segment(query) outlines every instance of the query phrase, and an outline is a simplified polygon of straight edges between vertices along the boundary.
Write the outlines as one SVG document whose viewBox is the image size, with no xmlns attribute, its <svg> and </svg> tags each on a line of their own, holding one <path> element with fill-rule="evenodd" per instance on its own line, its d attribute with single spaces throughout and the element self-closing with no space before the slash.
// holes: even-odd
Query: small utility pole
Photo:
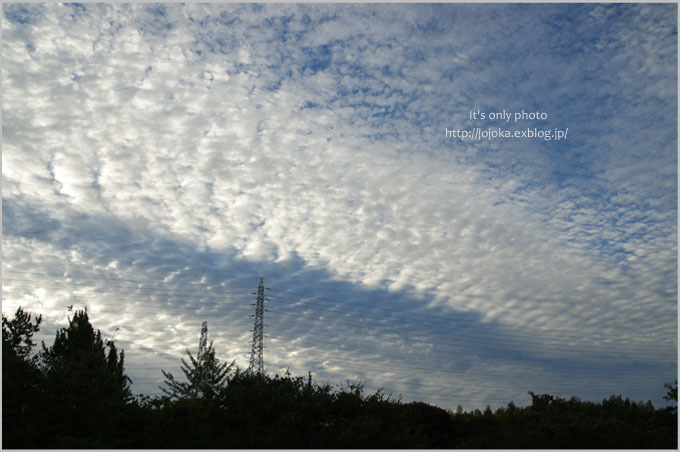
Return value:
<svg viewBox="0 0 680 452">
<path fill-rule="evenodd" d="M 249 372 L 260 375 L 264 373 L 263 352 L 263 334 L 264 322 L 263 324 L 264 304 L 265 299 L 264 295 L 265 287 L 264 288 L 263 278 L 260 278 L 259 288 L 258 286 L 255 317 L 253 333 L 252 346 L 249 369 Z"/>
</svg>

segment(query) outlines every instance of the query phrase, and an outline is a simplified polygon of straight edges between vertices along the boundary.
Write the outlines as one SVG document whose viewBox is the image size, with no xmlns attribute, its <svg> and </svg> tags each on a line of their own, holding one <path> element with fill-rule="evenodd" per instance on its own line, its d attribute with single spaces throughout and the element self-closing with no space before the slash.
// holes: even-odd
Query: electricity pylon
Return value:
<svg viewBox="0 0 680 452">
<path fill-rule="evenodd" d="M 264 288 L 263 278 L 260 278 L 259 288 L 258 286 L 255 317 L 253 333 L 252 346 L 249 369 L 249 373 L 264 374 L 263 351 L 263 333 L 264 325 L 263 320 L 265 295 L 264 297 L 265 286 Z"/>
<path fill-rule="evenodd" d="M 208 330 L 207 321 L 203 321 L 202 324 L 200 337 L 199 342 L 199 346 L 196 361 L 201 362 L 204 356 L 207 349 L 207 340 Z"/>
</svg>

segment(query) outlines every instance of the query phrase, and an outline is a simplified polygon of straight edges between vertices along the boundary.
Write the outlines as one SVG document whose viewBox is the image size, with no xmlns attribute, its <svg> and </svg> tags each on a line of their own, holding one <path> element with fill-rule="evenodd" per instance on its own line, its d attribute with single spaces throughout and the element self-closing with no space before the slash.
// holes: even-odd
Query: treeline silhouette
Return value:
<svg viewBox="0 0 680 452">
<path fill-rule="evenodd" d="M 188 361 L 182 360 L 183 379 L 164 371 L 163 397 L 133 396 L 124 368 L 124 353 L 93 328 L 85 311 L 76 311 L 66 327 L 58 330 L 53 345 L 36 351 L 33 336 L 40 328 L 41 316 L 32 316 L 19 308 L 12 320 L 2 318 L 3 340 L 3 448 L 171 448 L 175 449 L 222 448 L 636 448 L 677 449 L 677 406 L 655 409 L 651 402 L 634 402 L 616 395 L 597 403 L 531 393 L 532 403 L 527 407 L 516 407 L 512 402 L 499 410 L 450 411 L 422 402 L 404 403 L 380 391 L 367 395 L 359 382 L 336 386 L 314 382 L 312 377 L 272 376 L 254 374 L 240 369 L 233 363 L 220 362 L 207 338 L 207 324 L 202 325 L 197 356 L 187 351 Z M 666 400 L 677 400 L 677 381 L 667 385 Z"/>
</svg>

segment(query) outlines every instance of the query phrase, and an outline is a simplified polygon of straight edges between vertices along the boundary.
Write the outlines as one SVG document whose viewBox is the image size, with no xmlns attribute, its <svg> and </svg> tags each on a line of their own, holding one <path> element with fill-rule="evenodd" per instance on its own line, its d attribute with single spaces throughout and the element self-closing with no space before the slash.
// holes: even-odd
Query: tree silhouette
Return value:
<svg viewBox="0 0 680 452">
<path fill-rule="evenodd" d="M 318 385 L 311 377 L 294 377 L 288 372 L 280 377 L 240 371 L 234 364 L 221 363 L 216 357 L 212 342 L 208 342 L 207 322 L 203 323 L 196 357 L 187 350 L 189 362 L 182 360 L 182 369 L 187 381 L 179 382 L 165 370 L 165 396 L 132 398 L 123 365 L 123 353 L 91 326 L 86 312 L 77 311 L 67 327 L 58 330 L 53 344 L 49 349 L 44 345 L 38 361 L 33 354 L 33 335 L 39 330 L 40 316 L 34 319 L 20 308 L 13 320 L 3 319 L 3 448 L 141 448 L 145 449 L 348 448 L 506 448 L 525 449 L 638 448 L 677 449 L 677 406 L 654 409 L 652 402 L 636 402 L 617 394 L 599 403 L 530 392 L 532 405 L 522 408 L 509 403 L 506 408 L 465 411 L 460 407 L 455 413 L 421 402 L 403 403 L 381 392 L 365 396 L 362 385 L 348 382 L 346 386 Z M 668 401 L 677 399 L 677 382 L 666 384 Z"/>
<path fill-rule="evenodd" d="M 124 373 L 124 350 L 119 355 L 113 341 L 104 341 L 99 330 L 95 331 L 90 323 L 87 311 L 77 311 L 67 327 L 57 331 L 54 345 L 48 349 L 43 345 L 42 361 L 48 375 L 58 375 L 63 372 L 71 381 L 76 374 L 81 373 L 83 377 L 90 378 L 101 377 L 103 385 L 114 390 L 120 397 L 126 400 L 132 398 L 129 386 L 130 380 Z"/>
<path fill-rule="evenodd" d="M 131 381 L 124 373 L 124 352 L 118 353 L 113 341 L 103 341 L 100 331 L 94 330 L 85 311 L 77 311 L 67 327 L 57 330 L 53 346 L 48 348 L 43 344 L 41 359 L 46 382 L 46 391 L 48 395 L 44 412 L 44 430 L 55 437 L 52 441 L 53 447 L 101 447 L 101 442 L 115 437 L 118 426 L 124 418 L 124 408 L 133 401 L 129 385 Z"/>
<path fill-rule="evenodd" d="M 193 399 L 197 398 L 211 400 L 218 395 L 227 382 L 235 363 L 221 363 L 216 356 L 212 341 L 208 344 L 207 338 L 208 332 L 207 322 L 203 321 L 202 325 L 198 352 L 195 358 L 187 348 L 186 352 L 190 360 L 190 365 L 182 358 L 181 363 L 181 369 L 186 378 L 187 382 L 180 382 L 176 380 L 172 373 L 161 370 L 166 379 L 164 383 L 167 387 L 160 386 L 159 388 L 172 399 Z"/>
<path fill-rule="evenodd" d="M 2 412 L 3 448 L 32 448 L 38 446 L 34 423 L 35 413 L 40 410 L 43 394 L 42 390 L 43 382 L 42 375 L 37 365 L 36 356 L 31 356 L 35 344 L 32 340 L 32 335 L 40 330 L 41 316 L 36 316 L 35 321 L 31 321 L 31 315 L 19 307 L 13 319 L 9 321 L 3 314 L 2 321 Z"/>
<path fill-rule="evenodd" d="M 672 383 L 665 383 L 664 386 L 667 390 L 667 394 L 663 397 L 667 401 L 673 401 L 677 402 L 678 400 L 678 383 L 677 379 Z"/>
<path fill-rule="evenodd" d="M 16 311 L 14 319 L 8 320 L 3 314 L 2 318 L 3 340 L 3 357 L 12 354 L 20 359 L 24 360 L 28 359 L 35 344 L 32 340 L 32 335 L 40 330 L 39 326 L 42 320 L 42 315 L 35 316 L 35 324 L 31 320 L 31 314 L 24 312 L 20 306 Z"/>
</svg>

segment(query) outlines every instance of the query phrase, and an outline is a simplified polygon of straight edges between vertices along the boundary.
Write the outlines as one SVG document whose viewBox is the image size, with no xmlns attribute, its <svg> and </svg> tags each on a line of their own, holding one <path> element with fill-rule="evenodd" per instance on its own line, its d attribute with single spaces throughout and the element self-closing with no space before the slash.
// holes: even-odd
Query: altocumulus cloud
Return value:
<svg viewBox="0 0 680 452">
<path fill-rule="evenodd" d="M 677 5 L 271 5 L 267 4 L 181 5 L 3 5 L 3 313 L 10 314 L 18 305 L 46 315 L 46 336 L 66 321 L 67 306 L 87 307 L 95 325 L 126 348 L 130 373 L 139 392 L 155 392 L 163 369 L 175 369 L 185 348 L 194 348 L 201 320 L 206 319 L 219 354 L 246 366 L 250 342 L 252 292 L 262 275 L 270 291 L 265 360 L 269 371 L 311 372 L 333 382 L 357 378 L 410 400 L 425 400 L 447 408 L 527 401 L 527 389 L 597 399 L 616 393 L 662 403 L 663 383 L 677 376 Z M 475 141 L 446 138 L 445 129 L 478 127 L 570 128 L 567 141 L 520 139 Z M 469 111 L 522 111 L 546 111 L 549 119 L 513 124 L 469 119 Z"/>
</svg>

